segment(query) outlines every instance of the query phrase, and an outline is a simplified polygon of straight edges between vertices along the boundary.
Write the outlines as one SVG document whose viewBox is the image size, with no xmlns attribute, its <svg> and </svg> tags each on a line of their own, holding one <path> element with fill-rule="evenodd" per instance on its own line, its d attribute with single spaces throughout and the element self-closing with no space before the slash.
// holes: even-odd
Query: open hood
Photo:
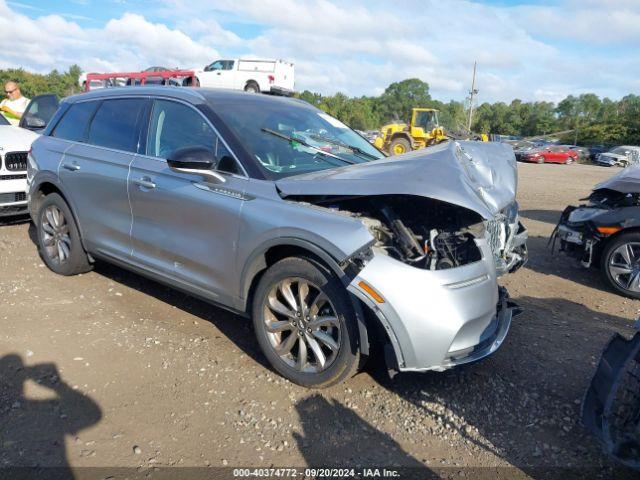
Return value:
<svg viewBox="0 0 640 480">
<path fill-rule="evenodd" d="M 616 191 L 624 194 L 631 193 L 640 193 L 640 164 L 633 164 L 610 178 L 598 184 L 594 187 L 594 191 L 604 189 Z"/>
<path fill-rule="evenodd" d="M 466 141 L 462 142 L 447 142 L 439 145 L 376 161 L 304 174 L 278 180 L 276 184 L 282 197 L 302 195 L 354 196 L 373 195 L 413 195 L 426 197 L 464 207 L 476 212 L 486 219 L 492 219 L 495 215 L 514 201 L 517 188 L 517 169 L 515 157 L 510 146 L 503 144 Z"/>
</svg>

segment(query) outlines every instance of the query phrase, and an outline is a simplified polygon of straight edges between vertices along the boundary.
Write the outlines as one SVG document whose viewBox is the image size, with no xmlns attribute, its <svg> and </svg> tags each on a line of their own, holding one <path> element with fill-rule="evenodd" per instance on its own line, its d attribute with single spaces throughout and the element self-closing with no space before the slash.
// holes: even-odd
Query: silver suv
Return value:
<svg viewBox="0 0 640 480">
<path fill-rule="evenodd" d="M 40 254 L 49 269 L 68 276 L 88 271 L 96 259 L 112 262 L 253 319 L 257 340 L 273 368 L 295 383 L 316 388 L 335 384 L 352 375 L 368 355 L 383 354 L 391 370 L 408 371 L 441 370 L 485 357 L 495 351 L 505 339 L 515 309 L 497 284 L 496 275 L 518 268 L 526 259 L 525 232 L 519 221 L 515 199 L 516 167 L 512 151 L 498 144 L 450 143 L 388 159 L 365 139 L 338 120 L 304 102 L 293 99 L 219 90 L 158 87 L 103 90 L 67 98 L 30 152 L 28 173 L 30 212 L 37 228 Z"/>
</svg>

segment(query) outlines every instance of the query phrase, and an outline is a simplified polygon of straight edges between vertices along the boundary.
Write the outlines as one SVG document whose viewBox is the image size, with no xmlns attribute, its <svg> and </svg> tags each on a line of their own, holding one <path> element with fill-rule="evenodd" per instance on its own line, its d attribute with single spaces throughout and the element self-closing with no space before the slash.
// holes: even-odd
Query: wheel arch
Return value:
<svg viewBox="0 0 640 480">
<path fill-rule="evenodd" d="M 38 180 L 30 189 L 29 212 L 32 220 L 36 224 L 36 218 L 40 205 L 46 196 L 52 193 L 58 193 L 68 205 L 80 233 L 80 241 L 86 252 L 87 250 L 85 242 L 81 223 L 77 215 L 75 206 L 71 200 L 71 198 L 65 191 L 64 187 L 53 174 L 49 174 Z"/>
<path fill-rule="evenodd" d="M 259 92 L 262 92 L 262 89 L 259 82 L 257 80 L 253 79 L 250 79 L 246 81 L 244 86 L 243 89 L 245 89 L 251 84 L 255 84 L 257 87 Z"/>
<path fill-rule="evenodd" d="M 412 138 L 408 132 L 404 131 L 400 131 L 393 133 L 390 139 L 390 143 L 398 138 L 403 138 L 407 140 L 412 145 L 413 143 Z"/>
<path fill-rule="evenodd" d="M 242 272 L 241 281 L 241 310 L 249 315 L 255 291 L 260 280 L 267 269 L 278 261 L 288 257 L 297 256 L 304 256 L 330 269 L 338 278 L 345 287 L 349 284 L 352 278 L 345 270 L 336 259 L 320 247 L 308 241 L 295 238 L 281 238 L 267 242 L 254 251 Z M 352 302 L 358 326 L 359 336 L 359 343 L 361 354 L 369 355 L 369 340 L 364 310 L 360 300 L 347 291 L 348 295 Z"/>
</svg>

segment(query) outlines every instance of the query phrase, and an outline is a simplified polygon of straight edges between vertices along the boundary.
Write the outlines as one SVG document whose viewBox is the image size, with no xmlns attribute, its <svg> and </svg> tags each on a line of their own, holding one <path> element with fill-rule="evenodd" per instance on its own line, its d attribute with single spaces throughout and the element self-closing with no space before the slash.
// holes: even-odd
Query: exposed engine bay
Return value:
<svg viewBox="0 0 640 480">
<path fill-rule="evenodd" d="M 485 222 L 479 214 L 463 207 L 428 198 L 408 195 L 381 195 L 377 196 L 298 196 L 288 198 L 341 212 L 361 219 L 375 238 L 374 248 L 384 251 L 389 256 L 418 268 L 430 270 L 439 270 L 458 267 L 481 260 L 482 256 L 475 240 L 491 233 L 487 228 L 492 222 Z M 501 257 L 501 250 L 506 248 L 509 226 L 503 214 L 502 229 L 496 228 L 498 238 L 492 239 L 489 243 L 497 257 Z M 517 258 L 524 264 L 525 253 Z"/>
</svg>

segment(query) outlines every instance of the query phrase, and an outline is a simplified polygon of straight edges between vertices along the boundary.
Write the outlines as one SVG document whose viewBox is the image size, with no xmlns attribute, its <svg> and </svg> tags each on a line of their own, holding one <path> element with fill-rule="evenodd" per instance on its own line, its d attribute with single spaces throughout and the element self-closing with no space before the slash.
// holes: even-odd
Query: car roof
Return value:
<svg viewBox="0 0 640 480">
<path fill-rule="evenodd" d="M 254 104 L 258 106 L 270 103 L 288 103 L 296 105 L 313 107 L 305 101 L 293 98 L 273 95 L 249 93 L 243 91 L 197 87 L 196 88 L 188 87 L 158 86 L 146 86 L 116 87 L 100 89 L 78 94 L 65 98 L 63 102 L 74 103 L 82 101 L 103 99 L 127 96 L 152 96 L 173 98 L 195 104 L 207 103 L 213 106 L 217 103 L 232 101 Z"/>
</svg>

